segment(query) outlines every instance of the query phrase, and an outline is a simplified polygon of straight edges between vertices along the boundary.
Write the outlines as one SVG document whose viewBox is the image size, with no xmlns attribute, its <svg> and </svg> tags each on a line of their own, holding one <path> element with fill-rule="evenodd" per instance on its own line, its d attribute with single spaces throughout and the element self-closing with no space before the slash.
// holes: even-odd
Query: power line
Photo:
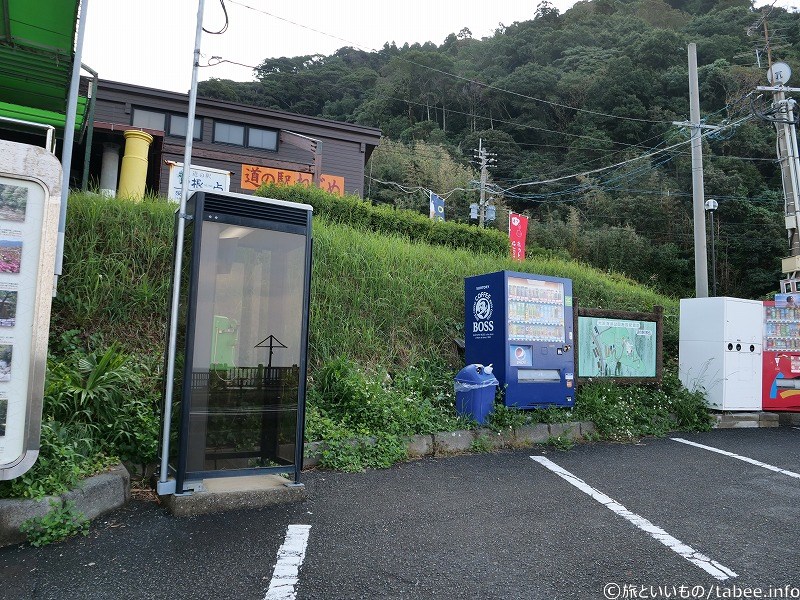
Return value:
<svg viewBox="0 0 800 600">
<path fill-rule="evenodd" d="M 550 105 L 595 115 L 617 119 L 658 124 L 672 122 L 630 117 L 626 117 L 579 108 L 544 100 L 481 82 L 470 78 L 464 77 L 439 69 L 408 60 L 398 55 L 397 58 L 411 64 L 460 80 L 475 84 L 481 87 L 507 93 L 519 97 Z M 510 186 L 503 191 L 507 192 L 522 186 L 551 184 L 570 178 L 586 176 L 622 166 L 640 160 L 651 157 L 688 143 L 684 141 L 665 148 L 656 150 L 648 154 L 622 161 L 615 164 L 574 174 L 536 181 L 523 182 Z M 622 143 L 612 140 L 596 138 L 552 130 L 474 114 L 451 110 L 452 114 L 461 114 L 474 118 L 488 119 L 512 126 L 573 137 L 620 144 Z M 347 40 L 290 20 L 236 1 L 237 0 L 229 0 L 233 3 L 249 9 L 315 32 L 324 35 L 335 38 L 357 47 L 362 47 Z M 424 104 L 403 99 L 385 96 L 386 98 L 420 106 Z M 637 144 L 622 144 L 631 147 L 641 147 Z M 219 62 L 235 62 L 233 61 L 223 61 L 220 57 L 216 57 Z M 602 159 L 598 158 L 588 163 L 595 162 Z M 222 4 L 224 9 L 224 1 L 220 0 Z M 227 25 L 227 11 L 226 13 L 226 27 Z M 374 52 L 378 50 L 370 49 Z"/>
<path fill-rule="evenodd" d="M 587 171 L 544 180 L 523 182 L 516 184 L 505 189 L 504 192 L 524 186 L 542 185 L 554 183 L 568 179 L 583 177 L 611 169 L 623 166 L 627 164 L 648 158 L 677 147 L 689 143 L 689 141 L 684 141 L 657 151 L 636 157 L 611 165 Z"/>
<path fill-rule="evenodd" d="M 647 119 L 621 116 L 580 108 L 538 98 L 489 84 L 467 77 L 462 76 L 440 69 L 412 61 L 397 54 L 396 59 L 458 80 L 477 85 L 482 88 L 489 89 L 556 107 L 614 119 L 657 124 L 667 123 L 672 121 Z M 376 53 L 380 53 L 380 50 L 359 44 L 346 39 L 279 16 L 261 9 L 258 9 L 235 0 L 227 0 L 232 3 L 304 29 L 309 30 L 324 36 L 344 42 L 351 47 Z"/>
<path fill-rule="evenodd" d="M 407 195 L 414 194 L 421 192 L 430 193 L 434 193 L 441 198 L 446 199 L 454 193 L 459 191 L 466 192 L 472 192 L 477 191 L 477 188 L 455 188 L 445 192 L 435 191 L 423 186 L 408 187 L 400 183 L 391 181 L 387 181 L 372 177 L 366 176 L 369 180 L 376 183 L 395 187 Z"/>
<path fill-rule="evenodd" d="M 517 127 L 534 129 L 563 136 L 579 137 L 596 141 L 607 142 L 614 144 L 623 145 L 629 148 L 643 148 L 648 151 L 653 151 L 668 140 L 663 141 L 655 147 L 648 147 L 642 145 L 663 135 L 659 134 L 637 144 L 629 144 L 608 139 L 603 139 L 547 129 L 539 128 L 505 120 L 466 113 L 461 111 L 451 110 L 451 114 L 459 114 L 471 117 L 475 117 Z M 724 107 L 707 116 L 702 122 L 707 122 L 711 117 L 725 112 L 730 113 L 738 104 L 753 93 L 748 92 L 728 103 Z M 588 148 L 579 148 L 602 153 L 602 156 L 579 164 L 588 165 L 600 161 L 605 155 L 609 156 L 623 152 L 623 150 L 615 150 L 604 152 L 598 149 Z M 428 106 L 424 104 L 383 94 L 377 95 L 384 98 L 418 106 Z M 705 136 L 711 139 L 717 134 L 719 130 L 710 132 Z M 732 132 L 738 124 L 728 127 Z M 671 137 L 675 137 L 675 133 Z"/>
<path fill-rule="evenodd" d="M 229 25 L 229 20 L 227 10 L 225 4 L 225 0 L 219 0 L 221 5 L 222 10 L 224 15 L 225 22 L 221 29 L 217 31 L 211 31 L 203 27 L 203 31 L 208 34 L 213 35 L 220 35 L 224 34 L 227 30 Z"/>
<path fill-rule="evenodd" d="M 555 134 L 561 136 L 592 140 L 602 142 L 607 142 L 628 147 L 640 147 L 636 144 L 630 144 L 609 139 L 605 139 L 559 131 L 515 122 L 487 116 L 480 115 L 449 109 L 446 111 L 451 114 L 457 114 L 508 125 L 515 127 Z M 427 106 L 422 103 L 383 94 L 376 94 L 375 96 L 406 103 L 417 106 Z"/>
<path fill-rule="evenodd" d="M 656 124 L 669 123 L 673 123 L 670 121 L 645 119 L 630 117 L 624 117 L 570 106 L 544 100 L 502 88 L 450 73 L 446 71 L 404 59 L 398 55 L 397 58 L 414 65 L 424 68 L 461 80 L 476 84 L 482 87 L 498 91 L 531 100 L 563 108 L 611 118 Z M 495 118 L 459 111 L 451 110 L 451 114 L 459 114 L 475 118 L 480 118 L 486 120 L 495 121 L 512 126 L 565 136 L 604 142 L 631 147 L 642 147 L 638 144 L 628 144 L 608 139 L 603 139 L 557 131 Z M 373 52 L 380 52 L 377 50 L 362 46 L 340 37 L 316 29 L 273 14 L 263 10 L 255 8 L 235 0 L 228 0 L 231 2 L 240 6 L 309 30 L 319 34 L 337 39 L 357 48 L 367 49 Z M 256 69 L 258 68 L 233 61 L 225 60 L 220 57 L 212 57 L 212 59 L 216 58 L 218 62 L 204 66 L 213 66 L 225 62 L 236 64 Z M 383 95 L 385 98 L 419 106 L 428 106 L 418 102 Z M 602 170 L 615 167 L 630 161 L 625 161 L 621 163 L 600 169 Z M 548 183 L 557 181 L 561 178 L 553 178 L 542 183 Z M 600 157 L 583 164 L 590 164 L 602 159 Z M 598 170 L 592 170 L 580 175 L 587 175 L 596 172 Z M 227 25 L 227 11 L 226 13 L 226 27 Z M 602 151 L 600 150 L 591 149 L 595 151 Z M 442 111 L 447 110 L 442 107 Z M 565 179 L 570 176 L 564 176 Z"/>
<path fill-rule="evenodd" d="M 645 159 L 678 147 L 691 143 L 691 139 L 689 139 L 658 150 L 611 165 L 583 172 L 544 180 L 524 182 L 511 186 L 504 191 L 515 189 L 523 186 L 542 185 L 554 183 L 568 179 L 586 176 L 622 166 L 636 161 Z M 734 127 L 741 123 L 754 118 L 750 115 L 727 125 L 720 126 L 720 128 Z M 700 137 L 708 137 L 709 133 L 707 132 Z"/>
</svg>

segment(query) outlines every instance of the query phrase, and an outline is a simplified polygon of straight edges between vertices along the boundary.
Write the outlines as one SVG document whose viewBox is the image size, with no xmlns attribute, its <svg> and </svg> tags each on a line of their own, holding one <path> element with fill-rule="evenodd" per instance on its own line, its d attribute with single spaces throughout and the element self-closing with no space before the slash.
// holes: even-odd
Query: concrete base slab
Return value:
<svg viewBox="0 0 800 600">
<path fill-rule="evenodd" d="M 779 417 L 777 413 L 763 412 L 738 412 L 736 413 L 719 413 L 714 415 L 714 422 L 712 427 L 720 429 L 733 428 L 779 427 Z"/>
<path fill-rule="evenodd" d="M 262 475 L 254 476 L 203 479 L 200 491 L 178 495 L 161 496 L 162 501 L 171 514 L 178 517 L 194 516 L 204 514 L 216 513 L 239 509 L 256 508 L 292 502 L 302 502 L 308 498 L 305 486 L 293 486 L 290 481 L 278 475 Z"/>
</svg>

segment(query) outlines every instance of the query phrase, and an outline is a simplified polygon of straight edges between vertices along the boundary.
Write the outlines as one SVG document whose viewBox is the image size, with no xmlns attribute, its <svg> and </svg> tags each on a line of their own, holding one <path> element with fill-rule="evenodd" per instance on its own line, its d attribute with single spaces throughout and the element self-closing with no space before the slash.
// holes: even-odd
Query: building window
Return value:
<svg viewBox="0 0 800 600">
<path fill-rule="evenodd" d="M 134 108 L 132 122 L 132 126 L 163 131 L 171 136 L 181 137 L 185 137 L 186 133 L 188 119 L 186 115 L 182 115 L 156 111 Z M 196 117 L 193 133 L 193 138 L 199 140 L 202 136 L 202 120 Z"/>
<path fill-rule="evenodd" d="M 253 127 L 249 127 L 248 132 L 247 143 L 248 147 L 258 148 L 276 151 L 278 143 L 278 135 L 277 131 Z"/>
<path fill-rule="evenodd" d="M 214 129 L 213 142 L 277 151 L 278 146 L 278 131 L 246 125 L 240 125 L 219 121 L 214 123 Z"/>
<path fill-rule="evenodd" d="M 214 127 L 214 142 L 230 144 L 235 145 L 244 146 L 245 134 L 245 128 L 244 126 L 220 122 L 215 122 Z"/>
<path fill-rule="evenodd" d="M 186 137 L 188 118 L 187 116 L 171 114 L 173 115 L 169 115 L 169 135 L 173 136 Z M 199 117 L 194 119 L 193 139 L 201 139 L 202 129 L 202 121 Z"/>
<path fill-rule="evenodd" d="M 156 130 L 165 131 L 166 119 L 167 114 L 159 112 L 144 110 L 136 108 L 133 112 L 132 126 Z"/>
</svg>

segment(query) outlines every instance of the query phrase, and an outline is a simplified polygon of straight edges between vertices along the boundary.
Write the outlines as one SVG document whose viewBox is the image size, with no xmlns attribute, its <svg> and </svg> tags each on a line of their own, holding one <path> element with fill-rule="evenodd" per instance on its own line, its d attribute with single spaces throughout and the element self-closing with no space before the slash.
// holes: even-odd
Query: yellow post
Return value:
<svg viewBox="0 0 800 600">
<path fill-rule="evenodd" d="M 124 131 L 124 136 L 126 140 L 125 151 L 122 161 L 118 193 L 118 197 L 124 197 L 140 201 L 144 195 L 147 172 L 149 147 L 153 140 L 152 136 L 146 132 L 135 130 Z"/>
</svg>

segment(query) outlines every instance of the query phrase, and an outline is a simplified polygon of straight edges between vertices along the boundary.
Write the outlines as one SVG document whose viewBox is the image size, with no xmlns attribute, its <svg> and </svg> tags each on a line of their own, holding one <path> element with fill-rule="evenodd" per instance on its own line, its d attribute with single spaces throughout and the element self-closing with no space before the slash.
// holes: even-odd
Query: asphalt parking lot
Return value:
<svg viewBox="0 0 800 600">
<path fill-rule="evenodd" d="M 315 471 L 304 475 L 311 499 L 301 504 L 183 519 L 170 518 L 156 503 L 134 502 L 93 524 L 89 535 L 39 549 L 21 546 L 0 550 L 0 598 L 229 598 L 233 599 L 520 598 L 678 598 L 767 597 L 800 598 L 800 539 L 800 429 L 784 427 L 714 431 L 644 440 L 638 444 L 584 444 L 567 451 L 537 449 L 414 461 L 387 470 L 348 474 Z"/>
</svg>

